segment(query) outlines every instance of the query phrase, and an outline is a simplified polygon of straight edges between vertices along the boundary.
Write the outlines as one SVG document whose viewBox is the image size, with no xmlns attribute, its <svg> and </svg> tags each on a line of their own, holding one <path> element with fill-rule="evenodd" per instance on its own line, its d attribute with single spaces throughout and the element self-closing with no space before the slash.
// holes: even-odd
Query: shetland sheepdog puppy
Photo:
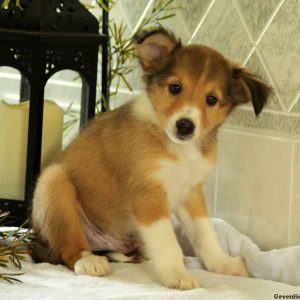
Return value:
<svg viewBox="0 0 300 300">
<path fill-rule="evenodd" d="M 188 236 L 196 255 L 201 258 L 207 270 L 229 275 L 249 276 L 245 263 L 241 257 L 230 257 L 221 248 L 214 228 L 209 220 L 202 186 L 213 169 L 217 158 L 217 133 L 220 126 L 237 106 L 243 103 L 252 102 L 256 116 L 261 112 L 270 92 L 270 88 L 247 70 L 223 57 L 218 51 L 205 46 L 192 44 L 184 46 L 173 34 L 162 28 L 138 34 L 134 38 L 137 55 L 144 73 L 145 91 L 137 98 L 113 111 L 104 113 L 89 123 L 75 139 L 57 158 L 54 163 L 43 170 L 35 189 L 32 210 L 32 223 L 38 241 L 34 254 L 37 260 L 50 261 L 53 256 L 57 262 L 63 262 L 78 275 L 103 276 L 109 274 L 109 264 L 106 256 L 96 255 L 93 251 L 110 251 L 112 259 L 124 261 L 133 259 L 129 256 L 138 249 L 152 264 L 158 281 L 166 287 L 181 289 L 192 289 L 199 286 L 198 280 L 185 267 L 183 253 L 177 241 L 170 218 L 174 213 Z"/>
</svg>

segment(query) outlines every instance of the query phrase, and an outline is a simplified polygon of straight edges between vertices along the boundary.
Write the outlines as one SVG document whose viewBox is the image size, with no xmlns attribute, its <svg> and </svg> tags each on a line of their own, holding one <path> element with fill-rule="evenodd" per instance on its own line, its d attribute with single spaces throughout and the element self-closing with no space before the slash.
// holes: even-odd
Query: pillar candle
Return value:
<svg viewBox="0 0 300 300">
<path fill-rule="evenodd" d="M 24 196 L 25 181 L 28 132 L 29 108 L 29 100 L 18 104 L 9 104 L 0 100 L 0 198 L 23 200 Z M 53 102 L 45 99 L 44 105 L 43 130 L 41 164 L 42 167 L 46 165 L 61 151 L 62 147 L 63 121 L 63 109 Z"/>
</svg>

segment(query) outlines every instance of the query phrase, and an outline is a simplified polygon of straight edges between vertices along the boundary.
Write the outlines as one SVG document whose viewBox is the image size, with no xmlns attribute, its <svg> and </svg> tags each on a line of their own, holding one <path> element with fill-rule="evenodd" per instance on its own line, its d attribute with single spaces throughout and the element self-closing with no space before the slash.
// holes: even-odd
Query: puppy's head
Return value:
<svg viewBox="0 0 300 300">
<path fill-rule="evenodd" d="M 260 114 L 266 102 L 271 89 L 253 74 L 240 66 L 231 62 L 222 56 L 217 50 L 201 45 L 192 45 L 182 46 L 181 42 L 171 33 L 162 28 L 139 34 L 134 37 L 138 57 L 144 72 L 144 77 L 149 97 L 163 127 L 169 138 L 176 143 L 184 143 L 204 137 L 207 133 L 221 125 L 232 110 L 240 104 L 251 101 L 256 115 Z"/>
</svg>

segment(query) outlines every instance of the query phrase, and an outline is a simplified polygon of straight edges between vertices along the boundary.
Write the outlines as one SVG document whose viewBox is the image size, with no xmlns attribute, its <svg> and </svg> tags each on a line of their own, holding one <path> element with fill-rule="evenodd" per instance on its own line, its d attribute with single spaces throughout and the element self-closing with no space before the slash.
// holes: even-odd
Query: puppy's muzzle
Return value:
<svg viewBox="0 0 300 300">
<path fill-rule="evenodd" d="M 177 133 L 176 134 L 179 139 L 185 140 L 190 138 L 193 136 L 195 129 L 195 125 L 191 120 L 186 118 L 182 118 L 176 122 Z"/>
</svg>

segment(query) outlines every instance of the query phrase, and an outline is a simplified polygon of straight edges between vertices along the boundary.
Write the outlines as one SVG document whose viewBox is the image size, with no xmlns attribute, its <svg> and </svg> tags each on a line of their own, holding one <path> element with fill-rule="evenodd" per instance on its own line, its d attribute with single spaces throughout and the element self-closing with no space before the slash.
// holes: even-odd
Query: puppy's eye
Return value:
<svg viewBox="0 0 300 300">
<path fill-rule="evenodd" d="M 169 87 L 169 91 L 172 95 L 176 95 L 179 94 L 182 90 L 182 89 L 181 85 L 177 84 L 170 84 Z"/>
<path fill-rule="evenodd" d="M 209 106 L 213 106 L 217 104 L 218 100 L 215 96 L 211 95 L 207 95 L 209 96 L 206 96 L 206 101 L 208 105 Z"/>
</svg>

